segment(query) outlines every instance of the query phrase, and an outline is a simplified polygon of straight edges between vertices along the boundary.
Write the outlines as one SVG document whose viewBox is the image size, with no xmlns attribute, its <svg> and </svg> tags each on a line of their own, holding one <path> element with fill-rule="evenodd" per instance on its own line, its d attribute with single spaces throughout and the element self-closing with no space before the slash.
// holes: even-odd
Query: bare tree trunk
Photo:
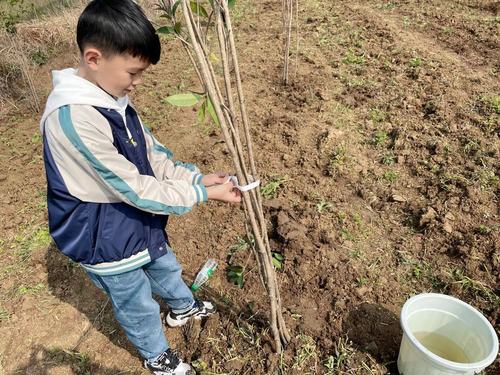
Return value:
<svg viewBox="0 0 500 375">
<path fill-rule="evenodd" d="M 213 4 L 218 38 L 224 76 L 224 96 L 219 86 L 218 80 L 208 55 L 208 48 L 206 44 L 206 38 L 202 38 L 201 22 L 195 18 L 191 10 L 189 0 L 182 0 L 182 7 L 190 40 L 189 47 L 193 49 L 197 62 L 191 59 L 210 99 L 219 121 L 227 147 L 231 155 L 238 180 L 245 184 L 258 177 L 254 159 L 248 119 L 243 92 L 240 73 L 228 7 L 227 0 L 214 0 Z M 254 251 L 259 269 L 259 274 L 268 293 L 270 302 L 270 326 L 274 339 L 276 352 L 281 352 L 284 345 L 291 340 L 282 315 L 281 300 L 275 273 L 272 264 L 272 256 L 267 233 L 266 223 L 262 207 L 262 200 L 259 189 L 242 193 L 246 217 L 249 223 L 255 242 Z M 244 132 L 245 146 L 241 140 L 231 82 L 231 74 L 229 66 L 229 56 L 234 64 L 234 70 L 241 121 Z M 246 162 L 247 156 L 250 166 L 251 174 L 249 174 Z M 247 152 L 245 157 L 245 147 Z"/>
</svg>

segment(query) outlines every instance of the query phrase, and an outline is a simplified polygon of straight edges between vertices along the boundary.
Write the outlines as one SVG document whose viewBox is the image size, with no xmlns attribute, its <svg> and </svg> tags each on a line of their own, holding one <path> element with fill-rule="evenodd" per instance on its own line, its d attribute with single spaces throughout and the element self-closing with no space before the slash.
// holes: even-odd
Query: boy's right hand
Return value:
<svg viewBox="0 0 500 375">
<path fill-rule="evenodd" d="M 228 182 L 223 184 L 215 185 L 208 187 L 207 188 L 208 199 L 216 200 L 220 201 L 233 203 L 237 203 L 241 202 L 241 192 L 235 188 L 232 182 Z"/>
</svg>

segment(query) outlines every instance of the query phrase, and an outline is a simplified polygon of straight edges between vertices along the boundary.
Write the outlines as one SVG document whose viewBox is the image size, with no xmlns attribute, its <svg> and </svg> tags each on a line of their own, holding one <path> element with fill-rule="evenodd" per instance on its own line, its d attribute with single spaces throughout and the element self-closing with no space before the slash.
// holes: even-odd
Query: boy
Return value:
<svg viewBox="0 0 500 375">
<path fill-rule="evenodd" d="M 155 30 L 139 6 L 131 0 L 92 0 L 78 19 L 77 41 L 81 54 L 79 68 L 53 72 L 54 89 L 50 95 L 41 122 L 44 146 L 44 157 L 48 187 L 48 207 L 50 232 L 60 250 L 83 267 L 92 281 L 109 296 L 117 319 L 128 337 L 144 359 L 144 366 L 156 374 L 190 374 L 191 367 L 181 361 L 169 347 L 163 332 L 158 303 L 152 298 L 152 293 L 161 296 L 171 308 L 165 322 L 170 326 L 180 326 L 190 319 L 208 316 L 216 310 L 211 303 L 195 299 L 181 277 L 181 269 L 170 247 L 165 229 L 168 216 L 187 213 L 195 205 L 210 199 L 236 203 L 241 201 L 241 195 L 223 174 L 202 175 L 193 165 L 172 161 L 172 152 L 161 145 L 141 122 L 127 96 L 141 81 L 142 74 L 150 65 L 158 62 L 160 55 L 160 42 Z"/>
</svg>

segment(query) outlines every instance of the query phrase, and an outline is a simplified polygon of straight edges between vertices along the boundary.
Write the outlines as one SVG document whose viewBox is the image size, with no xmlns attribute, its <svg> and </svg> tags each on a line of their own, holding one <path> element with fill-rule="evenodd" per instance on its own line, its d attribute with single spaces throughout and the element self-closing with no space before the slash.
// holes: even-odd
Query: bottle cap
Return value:
<svg viewBox="0 0 500 375">
<path fill-rule="evenodd" d="M 191 289 L 192 291 L 196 291 L 201 287 L 195 284 L 192 284 Z"/>
</svg>

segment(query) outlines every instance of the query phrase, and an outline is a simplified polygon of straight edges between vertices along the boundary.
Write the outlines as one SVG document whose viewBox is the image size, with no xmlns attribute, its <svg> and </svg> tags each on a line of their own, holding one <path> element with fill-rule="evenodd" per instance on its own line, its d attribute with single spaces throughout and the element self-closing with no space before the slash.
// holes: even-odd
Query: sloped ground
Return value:
<svg viewBox="0 0 500 375">
<path fill-rule="evenodd" d="M 432 291 L 453 295 L 479 308 L 498 331 L 499 291 L 499 97 L 498 2 L 490 1 L 367 1 L 301 1 L 299 53 L 289 87 L 280 84 L 281 9 L 278 1 L 251 2 L 238 0 L 233 16 L 237 26 L 238 46 L 259 169 L 265 182 L 279 182 L 274 195 L 265 200 L 273 249 L 284 256 L 283 270 L 278 273 L 286 318 L 294 340 L 281 358 L 272 354 L 263 318 L 268 306 L 249 250 L 234 244 L 245 234 L 240 209 L 212 202 L 185 216 L 171 219 L 169 234 L 189 281 L 208 256 L 220 259 L 220 269 L 201 294 L 216 301 L 221 312 L 215 317 L 182 330 L 166 330 L 171 344 L 206 373 L 254 374 L 283 373 L 394 374 L 401 333 L 398 318 L 403 303 L 411 294 Z M 47 235 L 44 196 L 45 184 L 37 119 L 20 105 L 9 108 L 0 126 L 2 207 L 0 255 L 0 363 L 5 374 L 142 374 L 139 359 L 113 319 L 109 304 L 75 266 L 54 250 Z M 181 160 L 193 161 L 205 171 L 232 169 L 219 132 L 208 124 L 197 124 L 195 111 L 174 109 L 161 101 L 166 95 L 198 88 L 193 71 L 175 41 L 166 41 L 161 63 L 148 73 L 144 84 L 133 98 L 144 119 Z M 47 94 L 50 89 L 48 70 L 72 65 L 75 56 L 66 54 L 41 67 L 36 80 L 38 91 Z M 228 264 L 245 266 L 244 289 L 227 282 L 224 269 Z M 493 374 L 500 370 L 498 361 L 485 373 Z"/>
</svg>

